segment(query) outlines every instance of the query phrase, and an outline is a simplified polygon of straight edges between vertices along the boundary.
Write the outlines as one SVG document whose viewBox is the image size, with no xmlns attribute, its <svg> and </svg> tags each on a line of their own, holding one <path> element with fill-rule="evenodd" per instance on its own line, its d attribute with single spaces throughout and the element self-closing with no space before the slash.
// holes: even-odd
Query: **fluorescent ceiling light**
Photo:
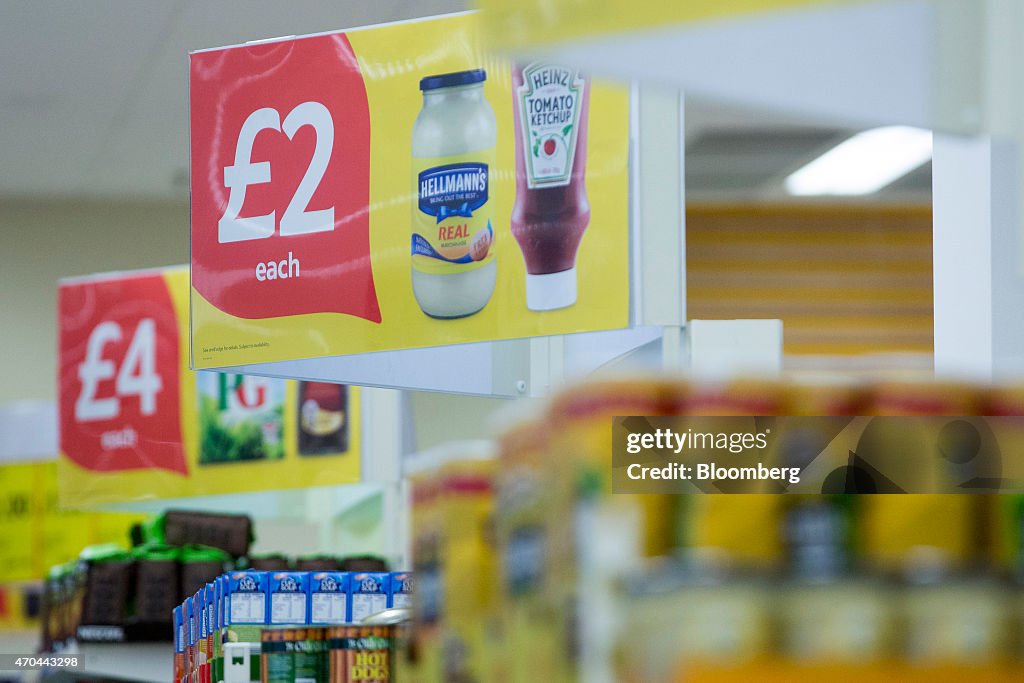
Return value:
<svg viewBox="0 0 1024 683">
<path fill-rule="evenodd" d="M 857 134 L 841 143 L 786 178 L 785 187 L 789 194 L 799 196 L 830 195 L 865 195 L 875 193 L 930 160 L 932 155 L 932 135 L 930 131 L 911 127 L 893 126 L 873 129 Z"/>
</svg>

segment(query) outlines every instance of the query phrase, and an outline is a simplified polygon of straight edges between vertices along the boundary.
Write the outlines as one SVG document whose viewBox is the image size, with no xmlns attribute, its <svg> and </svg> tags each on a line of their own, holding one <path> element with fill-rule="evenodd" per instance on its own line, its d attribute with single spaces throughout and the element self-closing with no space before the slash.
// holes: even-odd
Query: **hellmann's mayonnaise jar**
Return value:
<svg viewBox="0 0 1024 683">
<path fill-rule="evenodd" d="M 469 316 L 482 310 L 492 296 L 496 280 L 496 265 L 490 196 L 490 173 L 494 164 L 497 133 L 494 111 L 484 96 L 485 70 L 475 69 L 421 78 L 423 106 L 414 124 L 412 138 L 412 167 L 416 196 L 412 220 L 412 288 L 418 304 L 427 315 L 443 319 Z"/>
</svg>

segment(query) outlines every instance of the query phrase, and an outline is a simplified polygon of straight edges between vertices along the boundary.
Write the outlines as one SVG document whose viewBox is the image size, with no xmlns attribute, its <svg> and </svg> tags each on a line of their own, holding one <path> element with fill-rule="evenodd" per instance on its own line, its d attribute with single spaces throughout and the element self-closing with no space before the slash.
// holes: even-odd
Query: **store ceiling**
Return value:
<svg viewBox="0 0 1024 683">
<path fill-rule="evenodd" d="M 752 199 L 778 200 L 787 198 L 782 183 L 788 175 L 857 131 L 820 124 L 811 119 L 773 112 L 757 111 L 688 97 L 686 111 L 686 192 L 689 200 Z M 931 164 L 928 163 L 893 183 L 879 192 L 863 199 L 871 201 L 923 203 L 931 202 Z"/>
<path fill-rule="evenodd" d="M 0 196 L 186 199 L 187 191 L 186 53 L 191 50 L 280 35 L 301 34 L 459 10 L 468 4 L 466 0 L 381 0 L 353 2 L 318 0 L 293 3 L 265 0 L 176 0 L 158 3 L 127 0 L 93 0 L 79 4 L 55 0 L 22 3 L 9 0 L 0 5 Z M 693 198 L 782 198 L 781 178 L 849 133 L 804 120 L 689 99 L 687 103 L 687 192 Z M 924 168 L 881 193 L 882 198 L 927 199 L 930 191 L 930 169 Z"/>
<path fill-rule="evenodd" d="M 129 198 L 185 198 L 187 194 L 187 56 L 188 51 L 283 35 L 309 33 L 465 9 L 466 0 L 305 0 L 295 3 L 276 0 L 169 0 L 151 3 L 134 0 L 90 0 L 86 2 L 0 0 L 0 195 L 45 195 Z"/>
</svg>

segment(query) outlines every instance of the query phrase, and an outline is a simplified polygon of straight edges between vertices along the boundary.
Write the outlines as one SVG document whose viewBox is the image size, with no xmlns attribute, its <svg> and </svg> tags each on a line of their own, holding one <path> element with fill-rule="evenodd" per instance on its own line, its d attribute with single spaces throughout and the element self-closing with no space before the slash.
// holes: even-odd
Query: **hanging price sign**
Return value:
<svg viewBox="0 0 1024 683">
<path fill-rule="evenodd" d="M 59 300 L 60 332 L 60 413 L 62 450 L 79 465 L 94 472 L 155 468 L 184 474 L 186 470 L 180 415 L 180 347 L 178 322 L 165 279 L 159 272 L 104 280 L 90 280 L 61 286 Z"/>
<path fill-rule="evenodd" d="M 60 454 L 57 470 L 60 508 L 155 498 L 169 498 L 346 483 L 360 480 L 359 427 L 359 393 L 358 388 L 209 372 L 194 373 L 188 369 L 188 317 L 189 271 L 183 268 L 106 275 L 62 281 L 59 288 L 59 364 Z M 0 525 L 15 520 L 23 502 L 17 496 L 0 497 Z"/>
<path fill-rule="evenodd" d="M 495 59 L 479 35 L 477 16 L 461 14 L 366 28 L 196 51 L 189 55 L 191 294 L 191 360 L 195 369 L 227 369 L 234 366 L 623 328 L 629 324 L 629 94 L 626 88 L 552 65 L 517 66 Z M 442 370 L 456 377 L 468 369 L 457 365 Z"/>
</svg>

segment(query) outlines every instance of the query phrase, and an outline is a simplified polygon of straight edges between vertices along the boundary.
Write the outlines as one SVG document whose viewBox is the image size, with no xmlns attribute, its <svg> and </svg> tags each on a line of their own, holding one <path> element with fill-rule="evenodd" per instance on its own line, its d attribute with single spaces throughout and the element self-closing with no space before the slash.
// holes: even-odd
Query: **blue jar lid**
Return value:
<svg viewBox="0 0 1024 683">
<path fill-rule="evenodd" d="M 419 86 L 421 91 L 427 91 L 442 88 L 461 86 L 484 82 L 486 79 L 486 73 L 484 69 L 469 70 L 429 76 L 422 78 Z"/>
</svg>

